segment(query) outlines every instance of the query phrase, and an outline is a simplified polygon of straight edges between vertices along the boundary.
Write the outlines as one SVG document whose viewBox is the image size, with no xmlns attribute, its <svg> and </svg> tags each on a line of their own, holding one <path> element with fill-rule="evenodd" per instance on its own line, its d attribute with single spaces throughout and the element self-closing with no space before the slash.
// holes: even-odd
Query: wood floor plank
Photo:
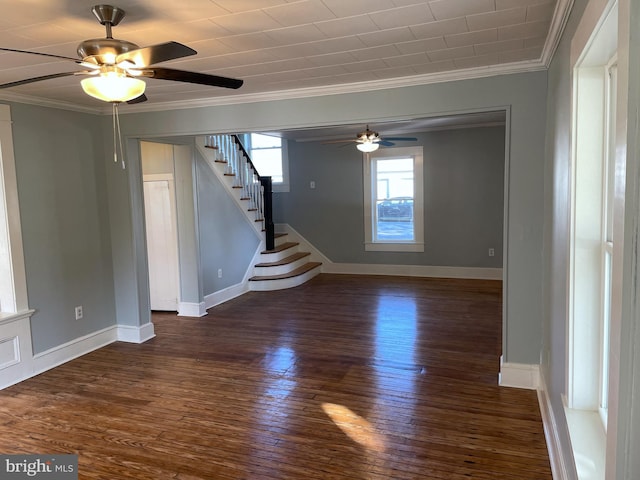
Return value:
<svg viewBox="0 0 640 480">
<path fill-rule="evenodd" d="M 304 285 L 284 291 L 251 292 L 210 310 L 205 318 L 177 317 L 173 314 L 153 313 L 156 337 L 142 345 L 115 343 L 0 392 L 0 450 L 4 453 L 78 453 L 80 479 L 165 479 L 188 480 L 285 479 L 300 480 L 418 479 L 551 480 L 551 474 L 536 392 L 497 386 L 501 342 L 502 282 L 488 281 L 321 274 Z"/>
</svg>

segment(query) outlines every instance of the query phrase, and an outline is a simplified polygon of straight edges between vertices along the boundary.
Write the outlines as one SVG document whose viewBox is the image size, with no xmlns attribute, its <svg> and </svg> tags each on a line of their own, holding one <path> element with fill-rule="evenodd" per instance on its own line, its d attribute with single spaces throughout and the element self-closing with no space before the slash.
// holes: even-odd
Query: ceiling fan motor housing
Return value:
<svg viewBox="0 0 640 480">
<path fill-rule="evenodd" d="M 113 64 L 117 56 L 132 50 L 137 50 L 139 46 L 131 42 L 115 39 L 112 36 L 111 27 L 119 24 L 125 16 L 124 10 L 114 6 L 101 4 L 93 6 L 92 11 L 100 23 L 106 27 L 106 38 L 92 39 L 86 40 L 79 44 L 77 51 L 78 55 L 85 60 L 99 65 L 108 64 Z"/>
<path fill-rule="evenodd" d="M 86 40 L 79 44 L 77 50 L 78 55 L 85 60 L 99 65 L 108 64 L 113 64 L 117 56 L 132 50 L 140 49 L 138 45 L 128 41 L 110 38 L 99 38 Z"/>
</svg>

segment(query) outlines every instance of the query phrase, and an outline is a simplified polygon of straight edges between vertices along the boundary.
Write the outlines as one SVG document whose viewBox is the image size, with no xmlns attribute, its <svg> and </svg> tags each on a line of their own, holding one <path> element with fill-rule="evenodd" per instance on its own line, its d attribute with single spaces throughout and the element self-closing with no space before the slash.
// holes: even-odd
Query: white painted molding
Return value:
<svg viewBox="0 0 640 480">
<path fill-rule="evenodd" d="M 250 103 L 304 98 L 331 95 L 349 94 L 456 81 L 545 70 L 548 66 L 540 59 L 496 65 L 476 67 L 465 69 L 353 83 L 245 94 L 226 92 L 217 97 L 154 103 L 149 102 L 128 106 L 120 111 L 120 116 L 132 113 L 153 112 Z M 94 114 L 111 115 L 111 109 L 101 105 L 94 108 L 62 101 L 56 101 L 39 97 L 17 94 L 10 92 L 1 92 L 0 100 L 4 100 Z M 552 56 L 558 40 L 548 38 L 544 48 L 550 51 L 547 56 Z M 556 44 L 553 48 L 545 46 L 552 41 Z M 556 33 L 561 36 L 562 28 Z"/>
<path fill-rule="evenodd" d="M 178 316 L 193 317 L 201 317 L 207 314 L 205 302 L 195 303 L 183 302 L 179 302 L 178 307 Z"/>
<path fill-rule="evenodd" d="M 557 422 L 553 411 L 545 377 L 542 370 L 540 370 L 540 385 L 537 392 L 544 432 L 552 473 L 553 480 L 566 480 L 570 479 L 567 462 L 572 460 L 567 458 L 562 451 Z M 573 455 L 569 452 L 569 456 Z"/>
<path fill-rule="evenodd" d="M 117 340 L 132 343 L 141 344 L 154 337 L 155 337 L 154 325 L 150 322 L 138 327 L 123 325 L 117 325 Z"/>
<path fill-rule="evenodd" d="M 288 224 L 280 223 L 282 224 L 275 224 L 274 226 L 276 233 L 286 233 L 288 236 L 287 241 L 298 242 L 300 245 L 298 250 L 311 252 L 310 260 L 323 263 L 322 271 L 324 272 L 324 267 L 329 264 L 333 263 L 330 259 L 308 241 L 301 234 Z"/>
<path fill-rule="evenodd" d="M 216 292 L 209 294 L 204 297 L 204 303 L 207 309 L 218 305 L 233 299 L 249 291 L 249 289 L 246 281 L 231 286 Z M 250 272 L 253 267 L 253 262 L 249 270 Z"/>
<path fill-rule="evenodd" d="M 32 361 L 33 356 L 32 349 L 30 323 L 30 318 L 34 311 L 33 310 L 16 313 L 0 313 L 0 389 L 4 388 L 19 382 L 31 376 L 33 368 Z"/>
<path fill-rule="evenodd" d="M 44 352 L 39 353 L 33 356 L 33 370 L 31 376 L 36 375 L 93 351 L 114 342 L 118 339 L 117 326 L 111 326 L 93 333 L 83 336 L 61 345 L 55 347 Z"/>
<path fill-rule="evenodd" d="M 490 280 L 503 280 L 503 268 L 461 267 L 439 266 L 405 265 L 373 264 L 338 263 L 333 262 L 288 224 L 275 224 L 275 230 L 279 233 L 285 233 L 289 236 L 288 240 L 300 243 L 299 250 L 311 252 L 311 260 L 323 263 L 321 269 L 322 273 L 368 275 L 411 276 L 433 278 L 456 278 Z"/>
<path fill-rule="evenodd" d="M 503 358 L 501 355 L 500 362 L 500 371 L 498 381 L 499 385 L 505 387 L 511 387 L 537 390 L 540 386 L 540 366 L 535 364 L 525 364 L 509 363 L 503 362 Z"/>
<path fill-rule="evenodd" d="M 574 0 L 558 0 L 551 22 L 550 28 L 543 49 L 541 57 L 541 62 L 547 69 L 549 67 L 560 41 L 573 6 Z"/>
<path fill-rule="evenodd" d="M 407 265 L 368 264 L 329 263 L 322 268 L 322 273 L 349 274 L 373 275 L 408 276 L 435 278 L 451 278 L 470 279 L 493 280 L 502 280 L 502 268 L 494 268 L 462 267 L 435 266 Z"/>
<path fill-rule="evenodd" d="M 200 99 L 166 102 L 155 104 L 138 104 L 128 106 L 127 110 L 122 110 L 120 114 L 187 109 L 203 107 L 240 104 L 314 97 L 320 96 L 358 93 L 382 90 L 480 78 L 502 75 L 524 73 L 545 70 L 546 66 L 538 59 L 506 64 L 478 67 L 441 72 L 344 84 L 332 85 L 246 94 L 236 93 L 223 96 Z M 103 114 L 109 113 L 103 109 Z"/>
<path fill-rule="evenodd" d="M 23 367 L 20 371 L 8 372 L 12 367 L 5 369 L 0 369 L 0 390 L 51 369 L 117 341 L 121 341 L 133 343 L 143 343 L 155 336 L 153 323 L 149 323 L 138 327 L 122 325 L 115 325 L 86 335 L 52 348 L 46 351 L 33 355 L 30 341 L 28 350 L 20 351 L 20 359 Z M 34 312 L 32 310 L 19 315 L 13 315 L 13 321 L 29 321 L 30 315 Z M 6 327 L 9 320 L 3 315 L 0 320 L 2 326 Z"/>
</svg>

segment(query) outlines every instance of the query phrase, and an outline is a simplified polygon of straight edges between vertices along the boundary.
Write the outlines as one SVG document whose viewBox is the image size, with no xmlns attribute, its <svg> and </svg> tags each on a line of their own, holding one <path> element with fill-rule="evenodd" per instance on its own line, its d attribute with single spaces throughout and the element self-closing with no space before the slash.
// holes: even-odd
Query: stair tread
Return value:
<svg viewBox="0 0 640 480">
<path fill-rule="evenodd" d="M 266 254 L 277 253 L 285 250 L 299 245 L 299 243 L 295 242 L 285 242 L 285 243 L 275 246 L 275 248 L 270 250 L 265 250 L 260 253 Z"/>
<path fill-rule="evenodd" d="M 311 254 L 308 252 L 299 252 L 290 256 L 278 261 L 274 262 L 267 262 L 256 264 L 255 267 L 270 267 L 281 266 L 289 264 L 294 262 Z"/>
<path fill-rule="evenodd" d="M 309 262 L 290 272 L 283 274 L 278 275 L 256 276 L 250 278 L 249 281 L 264 281 L 285 279 L 294 277 L 302 275 L 318 267 L 323 264 L 320 262 Z"/>
</svg>

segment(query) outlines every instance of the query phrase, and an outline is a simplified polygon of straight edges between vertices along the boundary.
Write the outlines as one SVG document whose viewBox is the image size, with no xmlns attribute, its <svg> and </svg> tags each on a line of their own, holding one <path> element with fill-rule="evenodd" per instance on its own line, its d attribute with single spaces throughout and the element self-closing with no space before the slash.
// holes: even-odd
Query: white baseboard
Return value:
<svg viewBox="0 0 640 480">
<path fill-rule="evenodd" d="M 540 369 L 539 365 L 533 364 L 527 364 L 507 363 L 503 361 L 501 355 L 500 364 L 500 371 L 498 380 L 499 386 L 529 389 L 537 390 L 540 386 Z"/>
<path fill-rule="evenodd" d="M 562 451 L 557 422 L 552 407 L 547 384 L 541 369 L 540 374 L 540 387 L 537 392 L 544 432 L 552 473 L 553 480 L 566 480 L 570 478 L 566 458 Z"/>
<path fill-rule="evenodd" d="M 51 369 L 117 341 L 122 341 L 134 343 L 142 343 L 154 337 L 154 327 L 152 323 L 148 323 L 139 327 L 120 325 L 114 325 L 78 338 L 40 353 L 34 355 L 30 352 L 21 352 L 21 360 L 23 367 L 19 372 L 11 374 L 10 367 L 0 371 L 0 389 L 5 388 Z"/>
<path fill-rule="evenodd" d="M 155 337 L 154 325 L 150 322 L 138 327 L 122 325 L 117 325 L 117 340 L 132 343 L 136 343 L 138 344 L 143 343 L 152 338 Z"/>
<path fill-rule="evenodd" d="M 248 284 L 247 280 L 242 282 L 226 288 L 217 292 L 215 292 L 204 297 L 204 304 L 207 309 L 223 303 L 239 296 L 249 291 Z"/>
<path fill-rule="evenodd" d="M 111 326 L 76 339 L 43 352 L 33 355 L 33 373 L 29 376 L 34 376 L 48 370 L 100 348 L 116 341 L 118 338 L 117 326 Z"/>
<path fill-rule="evenodd" d="M 347 274 L 375 275 L 408 276 L 442 278 L 478 279 L 487 280 L 502 280 L 502 268 L 459 267 L 437 266 L 409 265 L 369 264 L 335 263 L 330 263 L 326 265 L 323 263 L 323 273 Z"/>
<path fill-rule="evenodd" d="M 178 316 L 195 317 L 201 317 L 207 314 L 205 302 L 195 303 L 179 302 L 178 309 Z"/>
<path fill-rule="evenodd" d="M 301 244 L 300 250 L 311 252 L 311 260 L 322 262 L 321 273 L 368 275 L 413 276 L 419 277 L 475 279 L 488 280 L 503 280 L 503 268 L 463 267 L 414 265 L 365 264 L 347 263 L 334 263 L 293 228 L 288 224 L 277 224 L 275 228 L 277 232 L 287 233 L 290 239 Z"/>
</svg>

